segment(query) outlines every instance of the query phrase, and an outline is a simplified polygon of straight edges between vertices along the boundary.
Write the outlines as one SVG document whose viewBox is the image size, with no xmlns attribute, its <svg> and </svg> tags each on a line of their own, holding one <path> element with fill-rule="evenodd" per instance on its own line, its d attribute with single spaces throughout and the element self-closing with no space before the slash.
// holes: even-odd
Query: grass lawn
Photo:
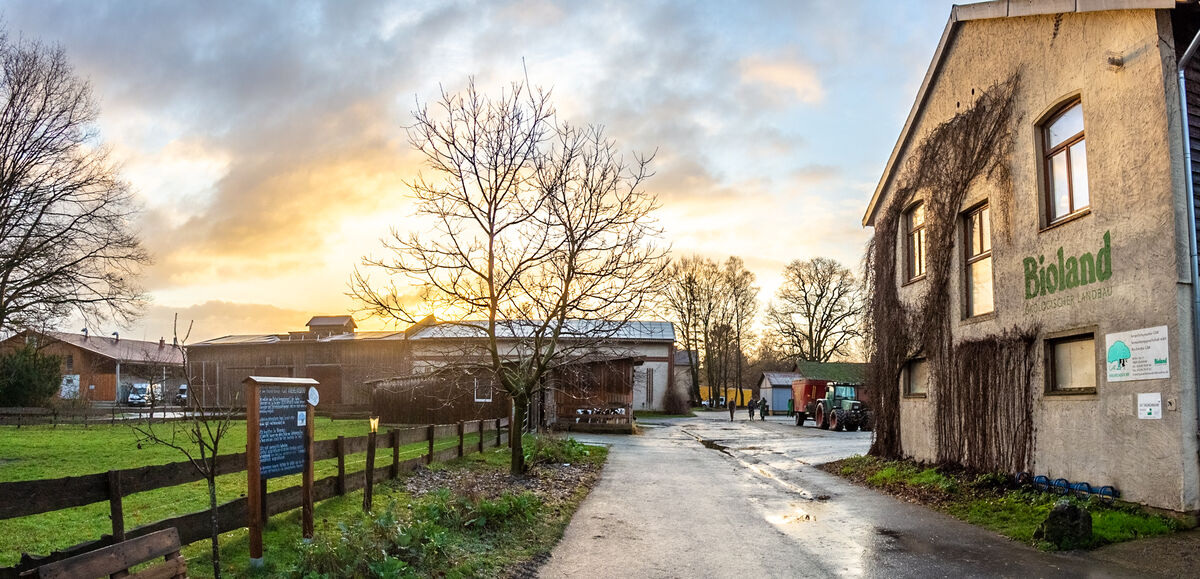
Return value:
<svg viewBox="0 0 1200 579">
<path fill-rule="evenodd" d="M 271 577 L 410 576 L 469 577 L 492 576 L 550 551 L 557 542 L 577 507 L 590 489 L 590 482 L 581 483 L 562 497 L 523 503 L 481 525 L 479 513 L 504 502 L 468 497 L 433 493 L 418 497 L 406 490 L 406 480 L 418 474 L 408 474 L 375 487 L 374 512 L 369 516 L 362 515 L 362 490 L 320 502 L 315 506 L 316 538 L 310 546 L 301 544 L 299 509 L 272 517 L 264 532 L 264 569 L 252 571 L 248 566 L 248 542 L 245 528 L 221 535 L 222 570 L 224 575 Z M 465 478 L 476 472 L 486 478 L 508 473 L 509 448 L 500 447 L 434 466 L 431 470 Z M 183 549 L 191 577 L 212 577 L 211 544 L 202 540 Z M 598 470 L 608 454 L 604 447 L 587 447 L 587 457 L 573 456 L 575 463 L 588 463 Z M 415 537 L 410 544 L 396 545 L 397 532 L 403 537 Z M 474 508 L 470 517 L 464 516 L 463 507 Z M 526 449 L 540 450 L 527 439 Z M 551 469 L 562 466 L 558 463 L 546 466 Z"/>
<path fill-rule="evenodd" d="M 48 426 L 0 427 L 0 482 L 56 478 L 185 461 L 182 453 L 163 446 L 138 442 L 136 433 L 130 425 Z M 14 519 L 0 520 L 0 567 L 12 566 L 19 561 L 21 553 L 42 554 L 97 538 L 111 532 L 108 502 L 101 502 L 78 507 Z M 128 495 L 123 500 L 126 530 L 174 516 L 207 509 L 207 486 L 202 480 L 193 483 Z M 366 435 L 368 431 L 367 421 L 318 418 L 314 433 L 318 440 Z M 224 503 L 245 495 L 246 477 L 244 472 L 217 477 L 218 503 Z M 221 455 L 245 452 L 246 430 L 244 421 L 236 421 L 222 442 Z M 269 479 L 268 491 L 300 485 L 301 474 Z M 317 479 L 336 474 L 336 458 L 316 462 L 314 470 Z M 424 455 L 428 443 L 418 442 L 401 448 L 401 460 Z M 365 467 L 365 452 L 346 457 L 346 472 L 357 472 Z M 391 451 L 377 453 L 376 469 L 391 463 Z M 435 450 L 457 446 L 457 437 L 437 441 Z M 479 435 L 467 435 L 467 447 Z"/>
<path fill-rule="evenodd" d="M 1035 546 L 1043 550 L 1054 550 L 1057 546 L 1034 538 L 1035 532 L 1056 502 L 1064 497 L 1051 493 L 1041 493 L 1026 487 L 1018 487 L 1005 475 L 954 472 L 904 461 L 889 461 L 867 456 L 857 456 L 820 466 L 824 470 L 902 498 L 934 508 L 967 522 L 984 527 L 1017 541 Z M 1070 496 L 1066 499 L 1091 512 L 1093 525 L 1093 542 L 1090 548 L 1141 538 L 1172 533 L 1182 529 L 1181 523 L 1173 519 L 1149 513 L 1134 505 L 1119 503 L 1109 506 L 1097 501 Z"/>
</svg>

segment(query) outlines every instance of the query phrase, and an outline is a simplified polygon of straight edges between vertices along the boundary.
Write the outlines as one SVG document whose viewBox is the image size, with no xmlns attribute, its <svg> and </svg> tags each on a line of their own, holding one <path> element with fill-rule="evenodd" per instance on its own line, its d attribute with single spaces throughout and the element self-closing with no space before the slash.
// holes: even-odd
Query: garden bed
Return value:
<svg viewBox="0 0 1200 579">
<path fill-rule="evenodd" d="M 1147 512 L 1136 505 L 1118 502 L 1109 506 L 1097 500 L 1040 492 L 1027 485 L 1018 485 L 1007 475 L 973 473 L 958 469 L 924 465 L 910 461 L 889 461 L 867 456 L 857 456 L 818 466 L 823 470 L 860 484 L 879 490 L 906 501 L 924 505 L 970 523 L 984 527 L 1017 541 L 1045 550 L 1056 550 L 1055 545 L 1035 539 L 1035 532 L 1057 501 L 1067 500 L 1089 511 L 1092 516 L 1093 540 L 1089 548 L 1141 538 L 1173 533 L 1184 528 L 1183 524 L 1175 519 Z"/>
</svg>

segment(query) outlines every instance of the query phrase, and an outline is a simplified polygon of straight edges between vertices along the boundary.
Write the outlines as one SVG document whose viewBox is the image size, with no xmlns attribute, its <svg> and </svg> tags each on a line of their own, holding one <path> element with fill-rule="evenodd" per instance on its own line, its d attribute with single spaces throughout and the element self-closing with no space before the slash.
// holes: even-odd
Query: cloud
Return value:
<svg viewBox="0 0 1200 579">
<path fill-rule="evenodd" d="M 742 83 L 764 85 L 762 89 L 769 93 L 774 90 L 782 90 L 788 94 L 769 99 L 779 104 L 787 104 L 796 101 L 807 104 L 818 104 L 824 101 L 825 91 L 818 77 L 817 70 L 812 64 L 793 57 L 785 58 L 765 58 L 758 55 L 741 60 L 740 67 Z"/>
</svg>

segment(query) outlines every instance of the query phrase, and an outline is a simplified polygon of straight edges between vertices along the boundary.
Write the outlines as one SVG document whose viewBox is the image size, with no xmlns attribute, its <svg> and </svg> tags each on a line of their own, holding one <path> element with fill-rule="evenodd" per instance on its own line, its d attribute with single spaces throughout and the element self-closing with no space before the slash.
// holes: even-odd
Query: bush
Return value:
<svg viewBox="0 0 1200 579">
<path fill-rule="evenodd" d="M 408 523 L 397 520 L 392 506 L 375 517 L 363 513 L 349 523 L 339 523 L 335 534 L 319 533 L 310 544 L 301 544 L 301 564 L 289 574 L 308 578 L 333 577 L 419 577 L 415 569 L 421 566 L 431 567 L 443 556 L 447 539 L 447 530 L 435 522 L 416 518 Z"/>
<path fill-rule="evenodd" d="M 572 438 L 565 439 L 548 436 L 539 435 L 526 438 L 523 442 L 526 463 L 531 466 L 540 463 L 569 463 L 580 462 L 591 454 L 589 448 L 585 445 Z"/>
<path fill-rule="evenodd" d="M 62 381 L 60 357 L 41 353 L 38 349 L 31 345 L 26 345 L 22 348 L 0 356 L 0 407 L 23 407 L 46 406 L 58 391 Z"/>
<path fill-rule="evenodd" d="M 663 401 L 665 414 L 686 415 L 691 412 L 690 406 L 687 397 L 677 388 L 673 387 L 669 387 L 665 393 Z"/>
</svg>

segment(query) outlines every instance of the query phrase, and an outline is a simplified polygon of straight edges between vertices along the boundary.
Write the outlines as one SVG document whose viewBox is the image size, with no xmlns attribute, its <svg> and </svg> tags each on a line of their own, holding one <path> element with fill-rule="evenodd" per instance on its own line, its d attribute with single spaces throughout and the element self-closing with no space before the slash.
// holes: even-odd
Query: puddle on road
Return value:
<svg viewBox="0 0 1200 579">
<path fill-rule="evenodd" d="M 793 523 L 814 521 L 817 519 L 811 514 L 798 507 L 793 507 L 793 511 L 782 514 L 770 514 L 765 516 L 765 520 L 770 523 L 776 525 L 784 525 Z"/>
<path fill-rule="evenodd" d="M 726 454 L 729 454 L 727 446 L 718 443 L 712 440 L 704 439 L 699 439 L 700 443 L 707 448 L 719 451 Z"/>
</svg>

